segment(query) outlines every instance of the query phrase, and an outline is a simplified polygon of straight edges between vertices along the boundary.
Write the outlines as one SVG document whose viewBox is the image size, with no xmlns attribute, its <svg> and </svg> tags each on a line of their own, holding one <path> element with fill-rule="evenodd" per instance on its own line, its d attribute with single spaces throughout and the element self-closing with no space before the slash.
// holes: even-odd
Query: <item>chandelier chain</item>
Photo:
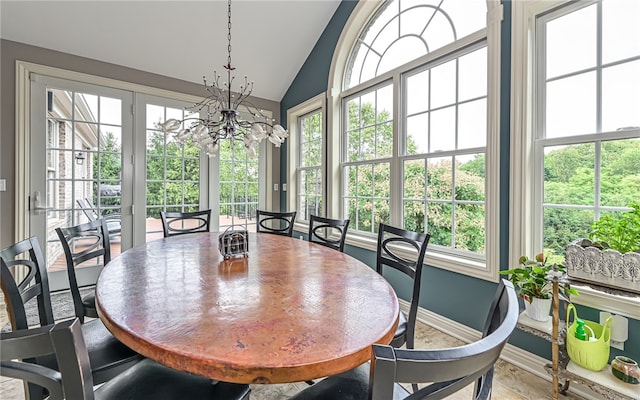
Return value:
<svg viewBox="0 0 640 400">
<path fill-rule="evenodd" d="M 227 66 L 230 70 L 231 68 L 231 0 L 229 0 L 228 3 L 228 33 L 227 37 L 228 41 L 228 62 Z"/>
</svg>

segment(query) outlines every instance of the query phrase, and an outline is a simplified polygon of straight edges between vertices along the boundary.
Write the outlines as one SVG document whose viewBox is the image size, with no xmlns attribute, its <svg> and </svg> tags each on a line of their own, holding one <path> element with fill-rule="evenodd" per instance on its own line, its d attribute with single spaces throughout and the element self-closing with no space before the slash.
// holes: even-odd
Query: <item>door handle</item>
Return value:
<svg viewBox="0 0 640 400">
<path fill-rule="evenodd" d="M 34 193 L 33 210 L 36 211 L 47 211 L 52 209 L 54 208 L 43 206 L 45 207 L 41 206 L 41 192 L 39 191 L 35 191 Z"/>
</svg>

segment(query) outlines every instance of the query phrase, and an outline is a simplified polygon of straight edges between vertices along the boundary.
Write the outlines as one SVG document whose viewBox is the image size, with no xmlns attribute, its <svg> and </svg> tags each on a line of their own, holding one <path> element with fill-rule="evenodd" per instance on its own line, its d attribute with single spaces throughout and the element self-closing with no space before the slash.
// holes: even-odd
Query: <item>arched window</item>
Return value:
<svg viewBox="0 0 640 400">
<path fill-rule="evenodd" d="M 339 46 L 349 46 L 349 51 L 336 49 L 329 83 L 336 95 L 332 100 L 334 124 L 328 138 L 339 136 L 332 150 L 339 160 L 333 166 L 329 155 L 328 172 L 334 171 L 341 182 L 340 191 L 327 201 L 336 205 L 342 217 L 351 219 L 350 229 L 364 247 L 374 238 L 380 222 L 432 234 L 428 259 L 429 264 L 492 280 L 497 279 L 498 135 L 499 37 L 502 6 L 497 1 L 411 0 L 390 0 L 376 4 L 357 6 L 343 32 Z"/>
<path fill-rule="evenodd" d="M 442 1 L 438 0 L 414 1 L 405 1 L 397 0 L 384 3 L 370 20 L 367 26 L 359 37 L 350 57 L 345 88 L 349 88 L 366 81 L 449 44 L 469 34 L 486 27 L 486 4 L 485 0 L 463 1 Z"/>
</svg>

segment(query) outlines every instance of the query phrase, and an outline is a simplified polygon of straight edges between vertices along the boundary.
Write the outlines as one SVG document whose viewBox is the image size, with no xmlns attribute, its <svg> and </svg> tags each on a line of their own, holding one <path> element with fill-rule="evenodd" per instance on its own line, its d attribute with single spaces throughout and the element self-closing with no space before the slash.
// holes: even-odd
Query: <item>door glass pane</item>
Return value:
<svg viewBox="0 0 640 400">
<path fill-rule="evenodd" d="M 187 140 L 183 145 L 177 142 L 172 134 L 165 134 L 156 128 L 156 124 L 171 118 L 184 119 L 186 114 L 183 109 L 173 108 L 147 104 L 146 109 L 146 209 L 146 242 L 164 237 L 163 232 L 160 212 L 183 212 L 196 211 L 200 209 L 200 155 L 197 147 Z"/>
<path fill-rule="evenodd" d="M 99 95 L 59 89 L 49 88 L 53 96 L 47 116 L 46 169 L 46 204 L 48 208 L 46 221 L 47 241 L 47 264 L 50 271 L 66 269 L 66 260 L 55 231 L 56 228 L 73 226 L 100 218 L 107 218 L 111 242 L 111 254 L 113 258 L 121 252 L 121 188 L 122 170 L 121 119 L 122 100 L 115 98 L 106 98 Z M 82 266 L 98 265 L 96 261 L 89 265 Z M 109 125 L 102 123 L 108 121 Z"/>
<path fill-rule="evenodd" d="M 259 203 L 259 154 L 254 158 L 247 156 L 243 141 L 222 140 L 220 144 L 219 158 L 220 174 L 219 180 L 220 184 L 220 200 L 219 230 L 223 231 L 231 226 L 237 226 L 233 229 L 245 229 L 256 232 L 256 213 Z"/>
</svg>

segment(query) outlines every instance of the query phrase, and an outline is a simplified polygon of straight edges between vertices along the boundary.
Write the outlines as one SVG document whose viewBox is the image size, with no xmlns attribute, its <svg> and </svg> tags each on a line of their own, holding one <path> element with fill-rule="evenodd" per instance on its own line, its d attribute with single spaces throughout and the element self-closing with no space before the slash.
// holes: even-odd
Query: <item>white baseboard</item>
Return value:
<svg viewBox="0 0 640 400">
<path fill-rule="evenodd" d="M 462 324 L 420 307 L 417 314 L 417 320 L 446 334 L 468 343 L 478 340 L 481 336 L 481 332 Z M 551 377 L 544 368 L 544 365 L 550 362 L 550 361 L 508 343 L 500 354 L 502 359 L 549 382 L 551 387 Z M 601 398 L 591 391 L 587 386 L 572 381 L 568 391 L 579 397 L 588 400 L 600 400 Z M 408 312 L 410 302 L 399 299 L 401 310 Z"/>
</svg>

